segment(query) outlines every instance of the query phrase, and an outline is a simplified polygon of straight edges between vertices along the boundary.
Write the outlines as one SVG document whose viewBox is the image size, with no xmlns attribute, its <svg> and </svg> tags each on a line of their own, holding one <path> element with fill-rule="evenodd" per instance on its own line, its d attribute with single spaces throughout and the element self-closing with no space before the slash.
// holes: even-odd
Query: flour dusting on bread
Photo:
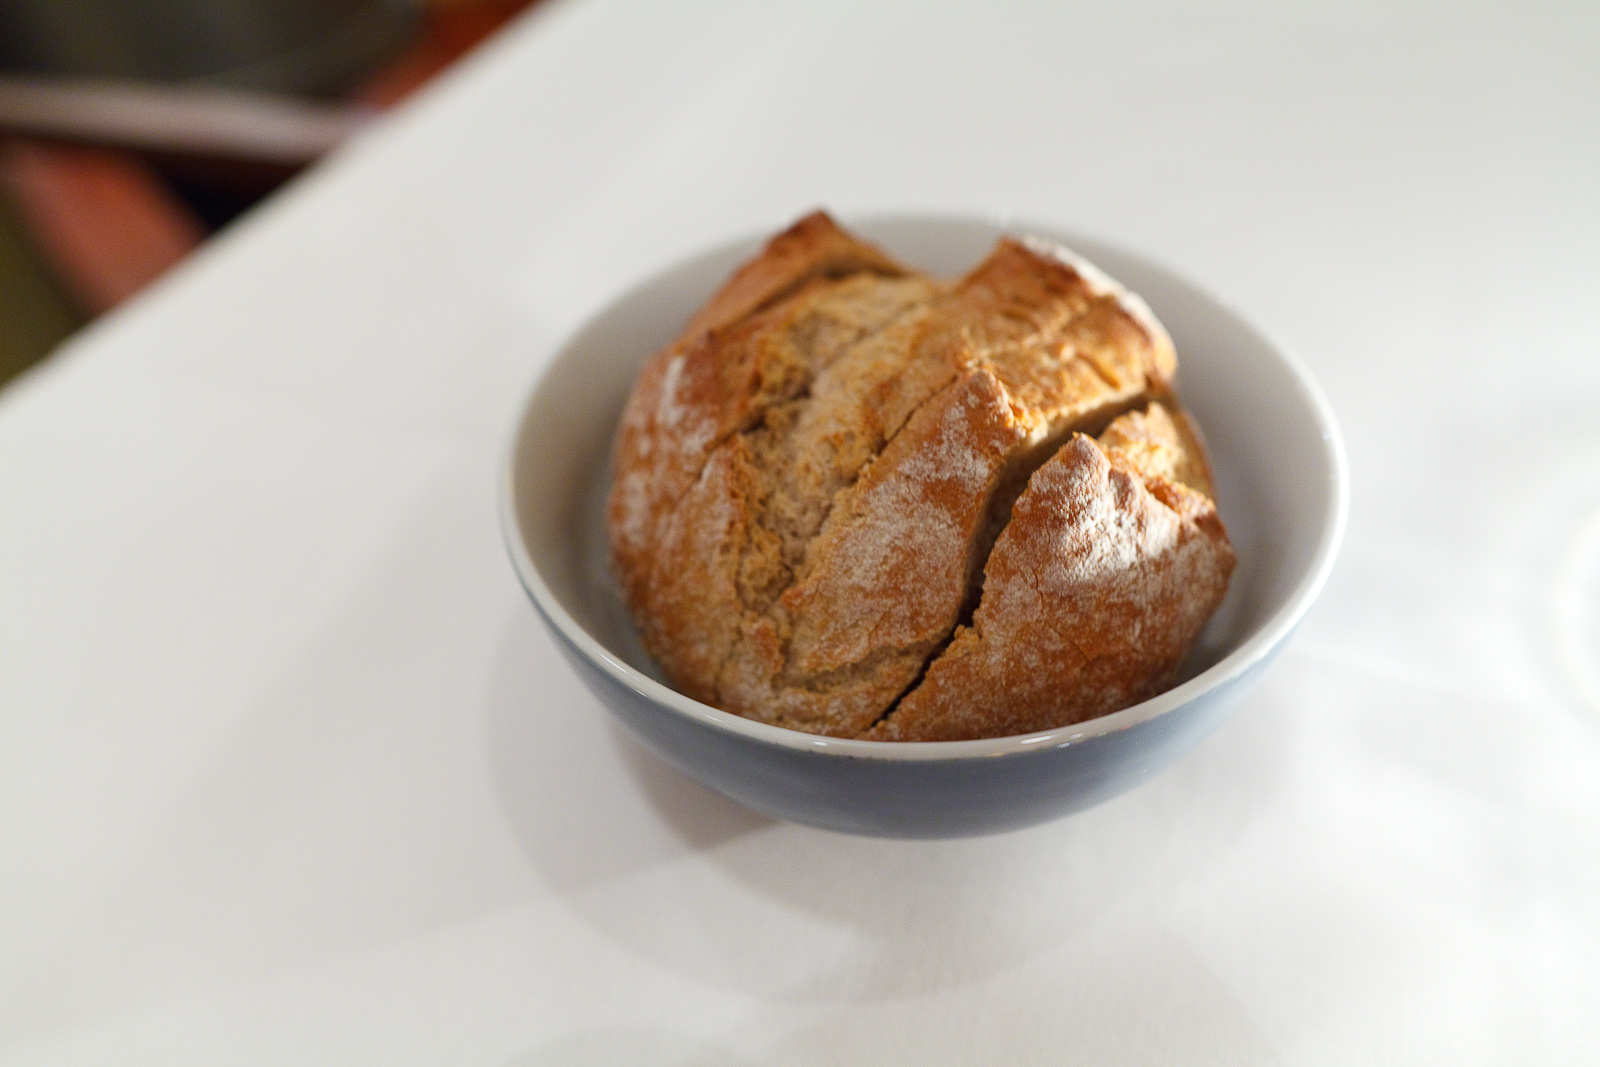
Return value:
<svg viewBox="0 0 1600 1067">
<path fill-rule="evenodd" d="M 1080 258 L 1045 242 L 1005 240 L 964 278 L 945 284 L 904 267 L 816 213 L 778 236 L 709 300 L 678 339 L 646 363 L 619 428 L 609 520 L 614 566 L 646 646 L 678 688 L 699 700 L 775 725 L 838 736 L 914 741 L 996 736 L 1066 724 L 1147 698 L 1168 683 L 1224 591 L 1234 558 L 1215 508 L 1202 445 L 1171 390 L 1176 361 L 1170 338 L 1142 301 Z"/>
</svg>

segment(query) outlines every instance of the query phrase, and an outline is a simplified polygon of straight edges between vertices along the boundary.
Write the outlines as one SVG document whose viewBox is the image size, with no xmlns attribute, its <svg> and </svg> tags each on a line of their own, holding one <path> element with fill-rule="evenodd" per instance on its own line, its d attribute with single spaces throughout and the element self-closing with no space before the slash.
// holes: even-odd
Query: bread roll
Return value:
<svg viewBox="0 0 1600 1067">
<path fill-rule="evenodd" d="M 642 371 L 619 428 L 608 518 L 614 568 L 645 645 L 677 688 L 700 701 L 774 725 L 833 736 L 925 740 L 996 736 L 1063 725 L 1140 701 L 1166 687 L 1224 591 L 1233 562 L 1199 438 L 1171 395 L 1176 360 L 1170 339 L 1142 303 L 1085 263 L 1045 245 L 1004 239 L 967 277 L 946 285 L 902 266 L 817 213 L 799 221 L 737 272 Z"/>
</svg>

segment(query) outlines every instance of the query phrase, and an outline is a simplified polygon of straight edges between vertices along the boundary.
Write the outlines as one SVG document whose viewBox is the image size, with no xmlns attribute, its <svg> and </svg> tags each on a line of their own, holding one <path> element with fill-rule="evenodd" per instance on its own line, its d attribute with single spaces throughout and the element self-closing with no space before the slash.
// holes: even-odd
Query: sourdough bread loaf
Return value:
<svg viewBox="0 0 1600 1067">
<path fill-rule="evenodd" d="M 799 221 L 743 266 L 642 371 L 618 429 L 608 520 L 614 569 L 645 645 L 677 688 L 702 702 L 774 725 L 834 736 L 919 741 L 997 736 L 1064 725 L 1130 705 L 1166 688 L 1224 591 L 1234 563 L 1199 438 L 1171 392 L 1176 360 L 1170 338 L 1144 305 L 1083 261 L 1042 243 L 1005 239 L 967 276 L 947 285 L 902 266 L 817 213 Z"/>
</svg>

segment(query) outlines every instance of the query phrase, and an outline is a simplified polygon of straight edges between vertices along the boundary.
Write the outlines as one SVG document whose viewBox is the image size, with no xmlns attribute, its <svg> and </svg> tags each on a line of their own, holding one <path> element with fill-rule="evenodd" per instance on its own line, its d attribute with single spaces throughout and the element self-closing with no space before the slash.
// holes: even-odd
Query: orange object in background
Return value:
<svg viewBox="0 0 1600 1067">
<path fill-rule="evenodd" d="M 60 281 L 86 314 L 99 315 L 136 293 L 198 246 L 207 234 L 198 217 L 168 189 L 154 170 L 134 152 L 20 140 L 0 146 L 0 180 L 47 261 L 56 267 Z"/>
</svg>

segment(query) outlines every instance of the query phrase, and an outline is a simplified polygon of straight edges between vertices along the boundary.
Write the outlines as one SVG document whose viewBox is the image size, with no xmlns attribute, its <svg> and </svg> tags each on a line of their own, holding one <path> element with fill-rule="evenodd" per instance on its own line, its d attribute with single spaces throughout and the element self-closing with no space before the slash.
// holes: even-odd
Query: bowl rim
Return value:
<svg viewBox="0 0 1600 1067">
<path fill-rule="evenodd" d="M 704 259 L 755 247 L 770 234 L 766 231 L 729 238 L 680 256 L 652 270 L 604 302 L 555 343 L 530 386 L 510 434 L 499 491 L 500 529 L 519 581 L 548 623 L 578 652 L 622 686 L 651 703 L 709 727 L 780 748 L 860 759 L 929 762 L 1001 757 L 1075 745 L 1141 725 L 1240 678 L 1263 661 L 1289 636 L 1327 582 L 1345 531 L 1349 501 L 1349 469 L 1343 439 L 1329 401 L 1302 358 L 1285 341 L 1179 271 L 1117 241 L 1011 216 L 956 212 L 908 211 L 844 216 L 840 225 L 865 232 L 880 226 L 930 224 L 977 225 L 1015 234 L 1034 234 L 1072 246 L 1073 239 L 1102 246 L 1193 291 L 1260 338 L 1287 369 L 1317 423 L 1331 472 L 1322 499 L 1327 517 L 1308 566 L 1281 607 L 1227 656 L 1187 681 L 1145 701 L 1094 719 L 1034 733 L 963 741 L 880 741 L 820 736 L 763 723 L 703 704 L 653 679 L 616 656 L 578 624 L 547 585 L 527 549 L 515 507 L 517 460 L 520 442 L 539 395 L 572 344 L 618 306 L 673 273 Z"/>
</svg>

